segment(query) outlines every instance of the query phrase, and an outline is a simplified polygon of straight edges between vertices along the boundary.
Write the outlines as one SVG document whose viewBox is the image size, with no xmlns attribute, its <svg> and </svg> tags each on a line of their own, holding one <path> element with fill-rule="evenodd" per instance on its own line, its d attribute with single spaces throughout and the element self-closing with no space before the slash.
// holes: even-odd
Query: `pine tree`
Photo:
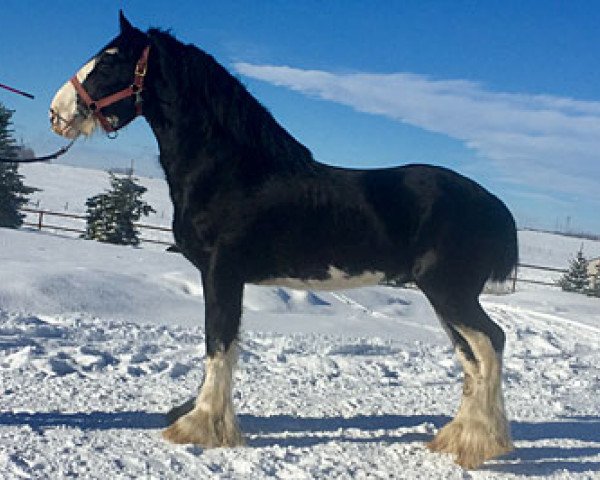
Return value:
<svg viewBox="0 0 600 480">
<path fill-rule="evenodd" d="M 568 272 L 558 281 L 558 285 L 565 291 L 584 293 L 587 291 L 589 284 L 589 277 L 587 269 L 588 262 L 583 255 L 583 245 L 578 252 L 576 257 L 572 260 Z"/>
<path fill-rule="evenodd" d="M 23 176 L 18 173 L 18 164 L 14 163 L 0 163 L 0 227 L 18 228 L 23 224 L 24 215 L 18 210 L 28 201 L 27 196 L 39 189 L 23 185 Z M 0 103 L 0 157 L 9 158 L 17 158 L 19 149 L 14 139 L 13 134 L 11 117 L 13 112 L 9 110 Z"/>
<path fill-rule="evenodd" d="M 146 216 L 155 211 L 152 207 L 140 198 L 146 192 L 146 188 L 136 183 L 135 179 L 131 176 L 119 177 L 110 172 L 110 179 L 111 189 L 104 193 L 88 198 L 86 202 L 87 212 L 86 218 L 87 222 L 86 233 L 82 235 L 83 238 L 97 240 L 102 242 L 125 245 L 139 245 L 139 232 L 134 225 L 142 216 Z"/>
</svg>

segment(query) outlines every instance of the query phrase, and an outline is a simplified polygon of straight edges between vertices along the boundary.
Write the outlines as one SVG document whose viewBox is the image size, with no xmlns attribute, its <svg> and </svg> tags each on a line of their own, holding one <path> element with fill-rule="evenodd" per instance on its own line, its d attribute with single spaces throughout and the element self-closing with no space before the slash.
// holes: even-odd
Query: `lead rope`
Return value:
<svg viewBox="0 0 600 480">
<path fill-rule="evenodd" d="M 71 147 L 74 143 L 76 139 L 72 139 L 66 146 L 62 147 L 54 153 L 44 156 L 39 157 L 23 158 L 14 158 L 0 157 L 0 163 L 30 163 L 47 161 L 51 160 L 56 159 L 66 153 Z"/>
<path fill-rule="evenodd" d="M 75 138 L 65 146 L 53 153 L 45 156 L 40 157 L 22 158 L 21 159 L 17 158 L 0 157 L 0 163 L 29 163 L 47 161 L 55 159 L 64 154 L 69 150 L 75 141 Z M 0 83 L 0 87 L 14 93 L 19 94 L 28 98 L 34 99 L 33 95 L 23 91 L 7 85 Z"/>
</svg>

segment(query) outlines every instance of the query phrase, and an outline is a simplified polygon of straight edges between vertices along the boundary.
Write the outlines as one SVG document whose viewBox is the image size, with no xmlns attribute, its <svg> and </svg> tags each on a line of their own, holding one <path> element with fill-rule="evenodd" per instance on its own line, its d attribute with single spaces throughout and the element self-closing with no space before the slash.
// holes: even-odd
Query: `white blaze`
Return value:
<svg viewBox="0 0 600 480">
<path fill-rule="evenodd" d="M 79 122 L 74 122 L 77 112 L 77 92 L 69 80 L 56 93 L 51 103 L 51 111 L 50 116 L 52 129 L 60 135 L 70 138 L 75 138 L 81 133 L 88 135 L 92 133 L 96 125 L 96 122 L 93 117 L 89 117 Z M 96 66 L 97 59 L 95 56 L 75 74 L 80 83 L 83 83 Z"/>
</svg>

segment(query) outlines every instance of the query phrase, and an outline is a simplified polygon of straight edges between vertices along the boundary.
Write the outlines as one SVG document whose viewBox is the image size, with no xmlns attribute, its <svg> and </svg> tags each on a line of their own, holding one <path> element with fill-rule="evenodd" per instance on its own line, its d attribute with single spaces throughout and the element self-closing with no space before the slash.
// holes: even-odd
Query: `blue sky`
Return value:
<svg viewBox="0 0 600 480">
<path fill-rule="evenodd" d="M 248 88 L 296 138 L 312 150 L 318 161 L 352 167 L 375 167 L 423 161 L 450 167 L 480 182 L 503 199 L 513 211 L 521 227 L 562 228 L 600 233 L 600 64 L 596 48 L 600 43 L 600 3 L 592 1 L 377 1 L 185 1 L 171 2 L 143 1 L 3 1 L 0 32 L 0 82 L 35 93 L 34 102 L 0 90 L 0 102 L 16 111 L 14 119 L 17 136 L 43 154 L 65 143 L 48 130 L 47 110 L 54 92 L 101 46 L 118 32 L 117 11 L 122 7 L 131 22 L 144 30 L 153 26 L 171 28 L 176 37 L 208 51 L 243 81 Z M 78 142 L 61 162 L 94 167 L 127 166 L 133 157 L 138 173 L 160 176 L 156 143 L 146 123 L 140 119 L 111 141 L 101 136 Z"/>
</svg>

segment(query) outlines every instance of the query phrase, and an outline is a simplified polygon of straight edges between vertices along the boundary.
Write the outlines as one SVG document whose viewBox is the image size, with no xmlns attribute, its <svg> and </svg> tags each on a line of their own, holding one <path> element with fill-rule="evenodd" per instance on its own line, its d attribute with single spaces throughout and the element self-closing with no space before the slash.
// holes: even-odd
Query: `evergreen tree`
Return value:
<svg viewBox="0 0 600 480">
<path fill-rule="evenodd" d="M 558 285 L 565 291 L 584 293 L 587 291 L 589 284 L 589 276 L 587 270 L 588 263 L 583 254 L 583 245 L 578 252 L 576 257 L 571 262 L 569 270 L 558 282 Z"/>
<path fill-rule="evenodd" d="M 110 172 L 110 179 L 111 189 L 104 193 L 88 198 L 86 202 L 87 212 L 87 222 L 86 233 L 82 235 L 83 238 L 97 240 L 102 242 L 126 245 L 139 245 L 139 233 L 133 224 L 142 217 L 148 215 L 155 210 L 140 198 L 146 192 L 146 188 L 136 183 L 132 176 L 118 177 Z"/>
<path fill-rule="evenodd" d="M 23 176 L 18 173 L 18 163 L 0 163 L 0 227 L 18 228 L 22 225 L 24 216 L 19 210 L 28 201 L 27 196 L 39 189 L 23 185 Z M 0 104 L 0 157 L 9 158 L 17 158 L 19 149 L 14 139 L 11 120 L 12 112 Z"/>
</svg>

